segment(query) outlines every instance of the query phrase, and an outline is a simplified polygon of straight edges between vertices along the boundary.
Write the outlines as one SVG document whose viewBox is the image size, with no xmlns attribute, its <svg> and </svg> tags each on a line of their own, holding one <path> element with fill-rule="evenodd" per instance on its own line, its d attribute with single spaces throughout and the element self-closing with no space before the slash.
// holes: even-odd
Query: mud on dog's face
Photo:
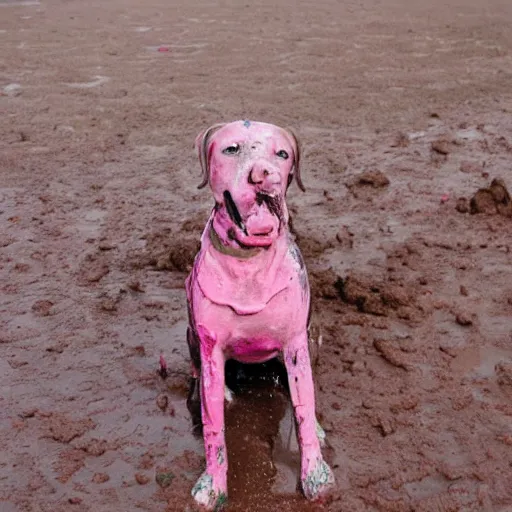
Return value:
<svg viewBox="0 0 512 512">
<path fill-rule="evenodd" d="M 231 238 L 243 246 L 251 247 L 258 246 L 262 247 L 271 245 L 288 222 L 288 213 L 285 200 L 286 191 L 295 175 L 299 187 L 304 190 L 299 171 L 300 151 L 298 141 L 292 132 L 271 124 L 243 121 L 237 121 L 229 124 L 214 125 L 198 135 L 196 143 L 203 173 L 203 180 L 199 187 L 203 187 L 208 183 L 212 190 L 216 203 L 216 214 Z"/>
</svg>

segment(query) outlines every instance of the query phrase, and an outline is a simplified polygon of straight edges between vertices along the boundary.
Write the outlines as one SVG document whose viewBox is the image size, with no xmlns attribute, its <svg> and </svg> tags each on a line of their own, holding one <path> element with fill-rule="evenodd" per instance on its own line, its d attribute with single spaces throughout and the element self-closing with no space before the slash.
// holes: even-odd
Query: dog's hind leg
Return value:
<svg viewBox="0 0 512 512">
<path fill-rule="evenodd" d="M 307 333 L 305 332 L 287 346 L 284 352 L 284 360 L 287 371 L 291 398 L 294 409 L 298 434 L 298 440 L 301 456 L 301 485 L 305 496 L 309 499 L 316 499 L 327 491 L 334 483 L 334 475 L 322 456 L 320 446 L 320 437 L 315 412 L 314 386 L 313 381 L 308 346 Z"/>
</svg>

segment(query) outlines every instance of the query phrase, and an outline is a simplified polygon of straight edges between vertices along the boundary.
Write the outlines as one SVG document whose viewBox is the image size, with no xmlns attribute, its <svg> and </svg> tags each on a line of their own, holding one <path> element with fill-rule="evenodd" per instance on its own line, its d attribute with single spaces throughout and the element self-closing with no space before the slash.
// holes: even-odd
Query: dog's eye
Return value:
<svg viewBox="0 0 512 512">
<path fill-rule="evenodd" d="M 240 145 L 238 144 L 232 144 L 224 149 L 222 152 L 223 154 L 230 155 L 235 155 L 239 153 L 240 149 Z"/>
<path fill-rule="evenodd" d="M 285 160 L 287 160 L 289 158 L 289 154 L 284 150 L 281 150 L 276 153 L 277 156 Z"/>
</svg>

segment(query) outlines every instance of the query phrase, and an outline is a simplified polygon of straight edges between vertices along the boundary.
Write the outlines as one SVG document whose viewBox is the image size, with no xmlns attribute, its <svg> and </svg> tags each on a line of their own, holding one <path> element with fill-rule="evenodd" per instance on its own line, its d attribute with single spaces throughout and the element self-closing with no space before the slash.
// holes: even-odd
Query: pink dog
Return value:
<svg viewBox="0 0 512 512">
<path fill-rule="evenodd" d="M 215 206 L 201 238 L 201 249 L 196 258 L 194 267 L 186 282 L 190 325 L 187 335 L 193 366 L 193 377 L 199 380 L 206 461 L 206 469 L 192 490 L 194 500 L 210 509 L 220 509 L 227 498 L 227 458 L 224 431 L 225 361 L 230 358 L 245 363 L 261 363 L 277 356 L 282 358 L 287 371 L 291 397 L 295 413 L 301 457 L 301 483 L 305 496 L 310 499 L 319 498 L 334 482 L 333 474 L 323 459 L 319 446 L 325 435 L 316 421 L 314 391 L 308 345 L 308 321 L 310 298 L 307 274 L 301 255 L 288 230 L 289 217 L 285 199 L 286 192 L 294 175 L 300 188 L 304 190 L 299 171 L 299 144 L 291 132 L 270 124 L 242 121 L 214 125 L 198 136 L 196 142 L 203 173 L 202 187 L 209 183 L 215 199 Z"/>
</svg>

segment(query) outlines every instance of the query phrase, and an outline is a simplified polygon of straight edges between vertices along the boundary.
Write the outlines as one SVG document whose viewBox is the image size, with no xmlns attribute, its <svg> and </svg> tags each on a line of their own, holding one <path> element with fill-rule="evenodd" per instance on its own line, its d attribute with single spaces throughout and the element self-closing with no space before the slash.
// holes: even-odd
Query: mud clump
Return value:
<svg viewBox="0 0 512 512">
<path fill-rule="evenodd" d="M 336 282 L 339 278 L 333 270 L 330 267 L 329 269 L 309 272 L 309 279 L 311 290 L 311 296 L 314 298 L 320 298 L 328 300 L 338 299 L 339 295 L 335 285 Z"/>
<path fill-rule="evenodd" d="M 174 473 L 170 471 L 160 470 L 161 471 L 157 471 L 155 478 L 156 482 L 161 488 L 165 488 L 170 486 L 175 477 Z"/>
<path fill-rule="evenodd" d="M 106 257 L 98 253 L 99 254 L 90 254 L 86 255 L 79 269 L 78 277 L 78 281 L 81 286 L 89 285 L 100 282 L 110 271 L 109 265 Z"/>
<path fill-rule="evenodd" d="M 135 479 L 139 485 L 145 485 L 149 483 L 150 482 L 150 478 L 146 475 L 142 473 L 136 473 L 135 475 Z"/>
<path fill-rule="evenodd" d="M 395 418 L 388 414 L 379 413 L 375 414 L 376 413 L 368 415 L 372 426 L 378 430 L 383 437 L 389 436 L 395 432 L 397 427 Z"/>
<path fill-rule="evenodd" d="M 199 214 L 195 217 L 193 217 L 184 221 L 181 226 L 180 231 L 184 233 L 187 233 L 194 236 L 199 238 L 202 232 L 203 231 L 208 220 L 208 215 Z"/>
<path fill-rule="evenodd" d="M 462 326 L 470 326 L 473 324 L 473 320 L 470 315 L 466 312 L 459 312 L 456 316 L 456 323 Z"/>
<path fill-rule="evenodd" d="M 368 314 L 380 317 L 396 317 L 404 320 L 419 321 L 423 316 L 424 310 L 416 303 L 415 294 L 396 283 L 381 281 L 375 281 L 368 277 L 353 274 L 343 278 L 339 276 L 331 269 L 310 272 L 309 277 L 312 298 L 318 300 L 339 301 L 339 299 L 345 303 L 356 307 L 359 313 Z M 364 317 L 352 318 L 346 317 L 347 324 L 364 324 Z"/>
<path fill-rule="evenodd" d="M 378 316 L 388 316 L 395 315 L 402 319 L 412 320 L 416 318 L 422 309 L 415 305 L 415 300 L 412 294 L 399 285 L 385 282 L 375 282 L 366 277 L 362 276 L 349 275 L 345 279 L 341 278 L 337 279 L 334 285 L 341 299 L 348 304 L 355 305 L 360 312 L 367 313 Z"/>
<path fill-rule="evenodd" d="M 156 402 L 156 404 L 160 410 L 164 411 L 167 409 L 168 403 L 168 398 L 166 395 L 162 394 L 161 394 L 157 397 Z"/>
<path fill-rule="evenodd" d="M 296 238 L 297 243 L 306 262 L 322 255 L 327 249 L 331 249 L 335 246 L 332 240 L 324 241 L 320 241 L 316 239 L 312 238 L 306 238 L 299 235 Z"/>
<path fill-rule="evenodd" d="M 451 152 L 453 143 L 449 140 L 445 139 L 440 139 L 433 141 L 431 144 L 431 149 L 435 152 L 441 155 L 447 155 Z"/>
<path fill-rule="evenodd" d="M 68 443 L 74 439 L 81 436 L 96 426 L 94 422 L 89 418 L 78 420 L 72 420 L 61 414 L 54 414 L 50 417 L 49 424 L 49 429 L 50 437 L 56 441 L 64 443 Z"/>
<path fill-rule="evenodd" d="M 512 387 L 512 363 L 501 362 L 496 365 L 495 369 L 498 379 L 498 383 L 502 386 Z"/>
<path fill-rule="evenodd" d="M 326 250 L 334 248 L 338 245 L 334 240 L 321 240 L 302 234 L 296 230 L 291 215 L 288 224 L 289 230 L 295 239 L 296 244 L 297 244 L 306 263 L 317 258 L 323 254 Z"/>
<path fill-rule="evenodd" d="M 174 230 L 170 228 L 166 228 L 156 232 L 152 232 L 145 235 L 146 247 L 143 253 L 139 251 L 133 252 L 129 255 L 128 264 L 133 268 L 141 269 L 149 266 L 162 271 L 172 271 L 184 273 L 188 273 L 192 269 L 195 257 L 200 249 L 200 243 L 201 235 L 206 225 L 207 219 L 202 213 L 200 215 L 184 221 L 178 230 Z"/>
<path fill-rule="evenodd" d="M 497 213 L 497 209 L 495 201 L 493 195 L 489 189 L 479 189 L 476 193 L 470 200 L 470 214 L 477 214 L 482 213 L 492 215 Z"/>
<path fill-rule="evenodd" d="M 354 245 L 354 235 L 347 226 L 342 226 L 336 235 L 336 240 L 339 244 L 342 249 L 352 249 Z"/>
<path fill-rule="evenodd" d="M 200 244 L 198 240 L 182 240 L 167 249 L 166 253 L 157 258 L 154 265 L 157 270 L 168 270 L 182 272 L 189 272 L 192 268 L 196 254 L 199 252 Z"/>
<path fill-rule="evenodd" d="M 396 136 L 394 141 L 391 145 L 391 147 L 405 148 L 409 146 L 411 141 L 410 137 L 405 133 L 401 132 L 399 132 Z"/>
<path fill-rule="evenodd" d="M 475 174 L 484 172 L 483 171 L 483 166 L 477 163 L 469 161 L 462 161 L 460 165 L 460 171 L 464 173 L 475 173 Z"/>
<path fill-rule="evenodd" d="M 69 481 L 74 474 L 85 466 L 85 461 L 86 455 L 83 451 L 75 449 L 70 449 L 62 452 L 52 466 L 55 472 L 58 474 L 57 479 L 60 483 L 64 484 Z"/>
<path fill-rule="evenodd" d="M 181 272 L 185 273 L 190 271 L 193 265 L 195 257 L 200 248 L 200 236 L 192 238 L 189 233 L 180 231 L 176 233 L 169 229 L 164 230 L 146 235 L 146 249 L 143 254 L 132 254 L 130 258 L 130 265 L 135 268 L 153 267 L 157 270 L 165 271 L 164 270 Z"/>
<path fill-rule="evenodd" d="M 378 170 L 368 170 L 355 177 L 351 182 L 347 183 L 348 188 L 358 187 L 362 187 L 383 188 L 388 186 L 390 182 L 386 175 L 382 171 Z"/>
<path fill-rule="evenodd" d="M 110 478 L 108 474 L 104 473 L 95 473 L 93 476 L 91 481 L 94 483 L 101 484 L 106 482 L 110 480 Z"/>
<path fill-rule="evenodd" d="M 52 301 L 48 300 L 37 300 L 32 306 L 32 310 L 36 316 L 45 317 L 43 316 L 48 316 L 52 314 L 52 308 L 54 304 Z"/>
<path fill-rule="evenodd" d="M 463 197 L 462 197 L 457 200 L 457 201 L 455 209 L 459 212 L 462 213 L 468 213 L 469 211 L 469 206 L 467 198 Z"/>
<path fill-rule="evenodd" d="M 395 346 L 395 345 L 392 341 L 383 339 L 375 339 L 373 344 L 378 353 L 391 365 L 408 371 L 411 370 L 411 365 L 409 361 L 407 353 L 403 351 L 400 347 Z"/>
<path fill-rule="evenodd" d="M 106 440 L 102 439 L 95 439 L 87 440 L 79 439 L 75 444 L 75 448 L 83 450 L 87 454 L 91 456 L 98 457 L 104 454 L 107 450 L 116 448 L 115 444 L 109 444 Z"/>
<path fill-rule="evenodd" d="M 130 291 L 141 293 L 145 293 L 145 286 L 141 284 L 142 283 L 138 280 L 135 279 L 130 281 L 127 285 L 128 289 L 132 290 Z"/>
<path fill-rule="evenodd" d="M 499 214 L 508 217 L 512 217 L 512 202 L 509 193 L 503 180 L 496 177 L 491 183 L 490 187 L 479 189 L 470 200 L 470 213 L 473 214 L 482 214 L 480 213 L 491 215 Z"/>
</svg>

